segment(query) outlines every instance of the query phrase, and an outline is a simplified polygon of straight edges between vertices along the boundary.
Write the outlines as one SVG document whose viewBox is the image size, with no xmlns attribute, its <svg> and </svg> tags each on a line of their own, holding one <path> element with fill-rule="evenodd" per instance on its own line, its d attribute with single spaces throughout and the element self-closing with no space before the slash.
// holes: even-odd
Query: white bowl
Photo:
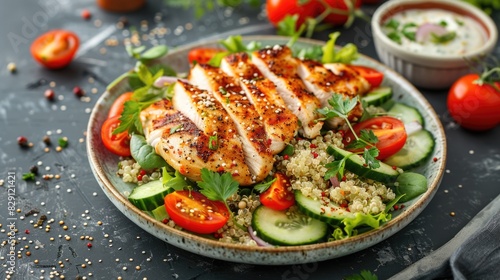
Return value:
<svg viewBox="0 0 500 280">
<path fill-rule="evenodd" d="M 479 9 L 465 2 L 454 0 L 393 0 L 385 3 L 378 8 L 373 15 L 371 23 L 375 47 L 378 55 L 381 61 L 401 74 L 416 86 L 432 89 L 443 89 L 449 87 L 461 76 L 470 72 L 471 68 L 467 61 L 475 59 L 489 54 L 496 45 L 498 37 L 498 32 L 495 24 L 491 18 Z M 450 11 L 465 16 L 467 16 L 478 22 L 484 30 L 487 37 L 486 43 L 480 47 L 463 55 L 435 55 L 423 53 L 415 53 L 393 41 L 383 32 L 382 25 L 386 20 L 395 14 L 412 9 L 441 9 Z"/>
</svg>

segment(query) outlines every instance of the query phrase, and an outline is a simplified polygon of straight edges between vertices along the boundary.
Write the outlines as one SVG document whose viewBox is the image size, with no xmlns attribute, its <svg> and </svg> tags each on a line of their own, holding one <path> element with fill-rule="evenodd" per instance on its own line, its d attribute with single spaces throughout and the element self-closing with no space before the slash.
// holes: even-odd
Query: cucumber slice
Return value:
<svg viewBox="0 0 500 280">
<path fill-rule="evenodd" d="M 362 100 L 366 102 L 367 105 L 370 105 L 379 106 L 390 100 L 393 94 L 392 89 L 392 88 L 384 86 L 385 87 L 379 87 L 374 89 L 369 92 L 363 97 L 362 96 Z"/>
<path fill-rule="evenodd" d="M 423 127 L 424 123 L 424 120 L 422 116 L 419 111 L 415 108 L 411 106 L 402 103 L 396 102 L 395 102 L 393 106 L 389 109 L 387 113 L 391 116 L 393 116 L 399 119 L 404 123 L 406 124 L 411 122 L 416 121 L 422 125 Z"/>
<path fill-rule="evenodd" d="M 327 204 L 319 200 L 314 199 L 303 195 L 301 191 L 295 191 L 295 199 L 299 209 L 307 215 L 314 218 L 332 225 L 340 225 L 340 222 L 345 218 L 351 218 L 355 216 L 354 214 L 341 207 L 337 203 L 330 202 Z"/>
<path fill-rule="evenodd" d="M 386 183 L 392 183 L 396 180 L 400 173 L 391 166 L 380 161 L 380 167 L 373 169 L 364 166 L 364 159 L 357 155 L 345 150 L 335 147 L 329 146 L 326 151 L 337 159 L 348 157 L 346 161 L 346 169 L 361 177 L 374 180 L 379 182 Z"/>
<path fill-rule="evenodd" d="M 424 128 L 409 135 L 403 148 L 395 154 L 391 156 L 384 160 L 385 163 L 392 166 L 396 166 L 406 170 L 417 167 L 424 163 L 432 154 L 435 145 L 435 141 L 432 134 Z"/>
<path fill-rule="evenodd" d="M 161 205 L 151 211 L 151 216 L 155 219 L 159 221 L 163 221 L 170 218 L 167 212 L 166 213 L 166 209 L 165 205 Z"/>
<path fill-rule="evenodd" d="M 293 207 L 287 210 L 280 211 L 274 210 L 265 206 L 261 205 L 254 211 L 252 219 L 252 226 L 258 236 L 265 241 L 275 245 L 300 245 L 316 243 L 324 240 L 327 233 L 328 226 L 326 223 L 310 217 L 300 212 L 297 208 Z"/>
<path fill-rule="evenodd" d="M 130 202 L 140 209 L 146 211 L 151 211 L 160 206 L 164 204 L 164 197 L 169 193 L 173 191 L 173 189 L 164 186 L 160 179 L 155 181 L 152 181 L 145 184 L 137 187 L 133 189 L 128 198 Z"/>
</svg>

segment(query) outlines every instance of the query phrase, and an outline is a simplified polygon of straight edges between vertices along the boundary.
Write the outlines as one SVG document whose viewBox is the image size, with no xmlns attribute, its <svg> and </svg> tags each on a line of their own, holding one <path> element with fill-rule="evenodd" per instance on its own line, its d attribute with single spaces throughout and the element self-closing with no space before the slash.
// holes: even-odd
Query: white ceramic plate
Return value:
<svg viewBox="0 0 500 280">
<path fill-rule="evenodd" d="M 446 158 L 446 143 L 444 131 L 438 117 L 433 109 L 420 92 L 401 76 L 378 62 L 362 55 L 355 63 L 374 67 L 385 74 L 384 84 L 393 87 L 394 99 L 418 108 L 425 118 L 425 127 L 435 135 L 436 144 L 433 156 L 437 161 L 431 160 L 417 171 L 425 175 L 428 179 L 429 186 L 428 191 L 419 197 L 405 204 L 403 210 L 394 212 L 392 220 L 375 230 L 344 240 L 309 245 L 285 247 L 252 247 L 223 243 L 171 228 L 157 221 L 138 209 L 129 202 L 124 194 L 132 189 L 134 185 L 124 183 L 116 174 L 118 157 L 108 152 L 101 142 L 100 129 L 114 100 L 121 94 L 129 89 L 127 80 L 123 79 L 108 89 L 97 102 L 89 119 L 87 148 L 91 167 L 98 182 L 113 204 L 131 220 L 146 231 L 170 244 L 194 253 L 218 259 L 242 263 L 274 265 L 279 264 L 294 264 L 318 261 L 344 256 L 364 249 L 378 243 L 396 233 L 408 224 L 424 210 L 436 192 L 443 176 Z M 202 43 L 183 47 L 171 52 L 161 60 L 179 72 L 188 72 L 187 54 L 190 49 L 202 46 L 216 46 L 217 42 Z M 257 40 L 266 45 L 283 44 L 287 42 L 287 38 L 271 36 L 244 37 L 245 41 Z M 310 40 L 299 40 L 295 46 L 304 47 L 315 45 L 321 45 L 325 42 Z"/>
</svg>

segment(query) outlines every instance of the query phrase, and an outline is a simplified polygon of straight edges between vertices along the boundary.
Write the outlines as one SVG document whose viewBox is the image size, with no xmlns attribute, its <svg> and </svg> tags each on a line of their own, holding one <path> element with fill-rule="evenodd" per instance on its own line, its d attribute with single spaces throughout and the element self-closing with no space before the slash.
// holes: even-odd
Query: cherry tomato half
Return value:
<svg viewBox="0 0 500 280">
<path fill-rule="evenodd" d="M 129 145 L 130 141 L 130 137 L 128 132 L 124 132 L 116 134 L 113 134 L 113 131 L 118 127 L 120 122 L 119 120 L 120 116 L 114 116 L 116 117 L 109 118 L 104 122 L 101 128 L 101 138 L 105 147 L 111 152 L 120 156 L 130 156 L 131 154 Z"/>
<path fill-rule="evenodd" d="M 447 100 L 447 106 L 450 114 L 456 122 L 467 129 L 479 131 L 491 129 L 500 124 L 500 91 L 491 85 L 486 83 L 481 85 L 476 82 L 480 77 L 476 74 L 469 74 L 458 79 L 450 88 Z M 500 89 L 500 83 L 496 82 L 495 85 Z"/>
<path fill-rule="evenodd" d="M 229 211 L 223 202 L 210 200 L 205 196 L 197 191 L 175 191 L 164 197 L 166 210 L 170 217 L 176 224 L 185 229 L 200 234 L 207 234 L 215 232 L 226 224 L 230 216 Z"/>
<path fill-rule="evenodd" d="M 203 48 L 197 48 L 193 49 L 188 52 L 188 60 L 191 65 L 195 62 L 201 64 L 205 64 L 207 63 L 217 54 L 224 51 L 223 49 L 217 48 L 207 48 L 201 47 Z"/>
<path fill-rule="evenodd" d="M 351 68 L 368 81 L 371 86 L 371 88 L 375 88 L 379 86 L 382 82 L 384 78 L 384 74 L 372 68 L 366 66 L 354 65 L 350 65 L 350 69 Z"/>
<path fill-rule="evenodd" d="M 33 41 L 30 50 L 34 59 L 44 66 L 50 69 L 58 69 L 67 66 L 72 60 L 79 46 L 79 38 L 74 33 L 64 30 L 53 30 L 41 35 Z"/>
<path fill-rule="evenodd" d="M 353 126 L 353 129 L 359 137 L 361 130 L 371 130 L 378 137 L 378 141 L 375 145 L 379 150 L 379 155 L 376 159 L 382 160 L 398 152 L 405 144 L 407 136 L 403 122 L 393 117 L 383 116 L 368 119 Z M 343 141 L 344 145 L 349 145 L 355 138 L 351 131 L 348 131 L 345 135 Z M 358 152 L 362 150 L 350 150 L 354 152 Z"/>
<path fill-rule="evenodd" d="M 111 118 L 117 116 L 121 116 L 121 114 L 123 111 L 125 102 L 131 100 L 133 93 L 134 92 L 126 92 L 118 97 L 114 102 L 111 107 L 108 113 L 108 118 Z"/>
<path fill-rule="evenodd" d="M 289 178 L 285 175 L 281 173 L 276 173 L 275 176 L 276 180 L 272 184 L 267 190 L 260 194 L 260 202 L 264 205 L 272 209 L 277 210 L 283 210 L 287 209 L 292 206 L 295 202 L 295 198 L 293 193 L 289 189 L 291 185 Z"/>
<path fill-rule="evenodd" d="M 303 5 L 298 4 L 301 1 L 292 0 L 294 1 L 286 0 L 267 0 L 266 5 L 267 16 L 269 21 L 275 26 L 288 15 L 298 15 L 298 19 L 296 25 L 297 29 L 308 17 L 313 18 L 319 15 L 320 10 L 323 6 L 315 0 L 312 0 Z"/>
</svg>

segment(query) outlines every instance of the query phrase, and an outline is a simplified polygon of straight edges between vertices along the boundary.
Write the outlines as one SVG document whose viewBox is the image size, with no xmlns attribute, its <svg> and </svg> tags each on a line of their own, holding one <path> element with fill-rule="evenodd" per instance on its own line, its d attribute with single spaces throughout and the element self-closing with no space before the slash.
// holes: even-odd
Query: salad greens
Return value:
<svg viewBox="0 0 500 280">
<path fill-rule="evenodd" d="M 427 191 L 428 186 L 426 177 L 420 174 L 412 172 L 405 172 L 400 174 L 397 179 L 395 184 L 395 191 L 396 195 L 405 195 L 400 200 L 400 202 L 406 202 L 419 196 Z"/>
<path fill-rule="evenodd" d="M 150 170 L 163 167 L 167 165 L 166 161 L 159 155 L 155 152 L 154 148 L 147 143 L 144 136 L 136 134 L 132 134 L 130 141 L 130 145 L 131 155 L 134 159 L 142 168 L 146 170 Z"/>
</svg>

